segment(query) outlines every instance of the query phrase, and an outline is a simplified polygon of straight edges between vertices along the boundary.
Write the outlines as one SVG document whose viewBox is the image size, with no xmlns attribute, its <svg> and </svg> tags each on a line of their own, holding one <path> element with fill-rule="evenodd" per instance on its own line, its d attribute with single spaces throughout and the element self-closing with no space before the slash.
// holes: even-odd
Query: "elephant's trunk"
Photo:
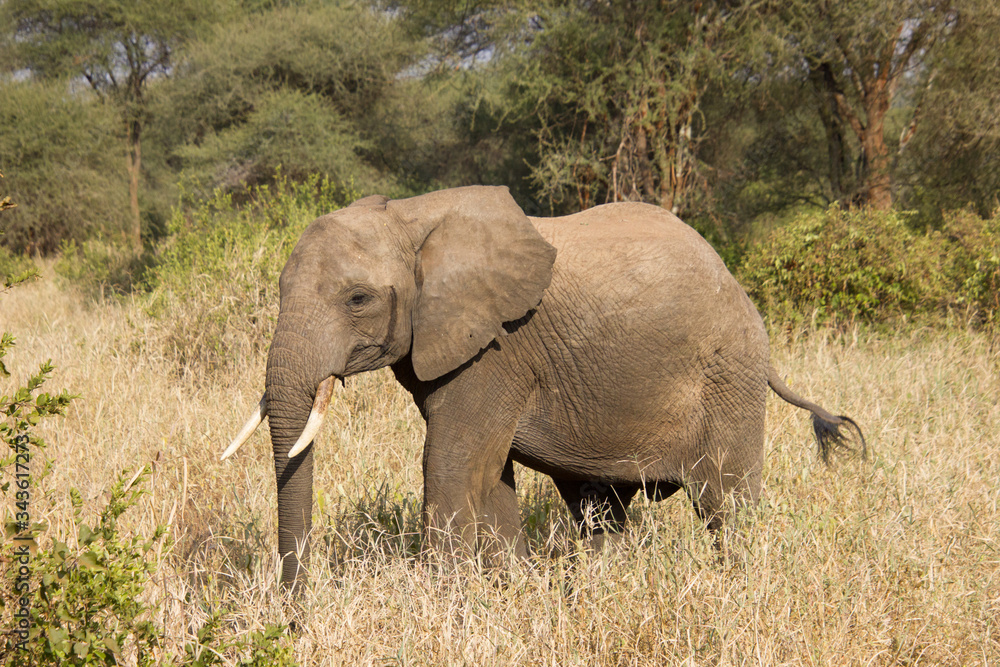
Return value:
<svg viewBox="0 0 1000 667">
<path fill-rule="evenodd" d="M 289 459 L 289 453 L 305 428 L 313 403 L 313 399 L 323 371 L 314 349 L 304 348 L 303 338 L 294 331 L 282 330 L 280 321 L 269 352 L 266 383 L 267 409 L 272 443 L 277 489 L 278 513 L 278 554 L 283 559 L 282 584 L 290 589 L 298 582 L 304 582 L 309 555 L 308 537 L 311 527 L 313 472 L 313 448 L 309 447 L 300 455 Z"/>
</svg>

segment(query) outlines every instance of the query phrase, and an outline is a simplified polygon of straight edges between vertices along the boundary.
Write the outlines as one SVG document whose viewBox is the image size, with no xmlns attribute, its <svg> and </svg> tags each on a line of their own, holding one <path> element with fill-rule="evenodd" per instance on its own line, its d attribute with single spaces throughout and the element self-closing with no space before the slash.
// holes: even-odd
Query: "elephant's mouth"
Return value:
<svg viewBox="0 0 1000 667">
<path fill-rule="evenodd" d="M 349 355 L 349 360 L 342 376 L 335 376 L 343 381 L 344 377 L 353 375 L 382 366 L 381 361 L 389 356 L 390 348 L 390 342 L 369 341 L 356 346 Z"/>
<path fill-rule="evenodd" d="M 338 379 L 343 383 L 345 377 L 337 375 L 330 375 L 319 384 L 307 422 L 300 436 L 288 453 L 288 458 L 294 458 L 303 452 L 313 440 L 321 427 L 332 396 L 335 383 Z M 220 460 L 224 460 L 233 454 L 246 442 L 259 426 L 267 412 L 267 397 L 266 392 L 261 398 L 256 410 L 251 415 L 239 433 L 222 455 Z"/>
</svg>

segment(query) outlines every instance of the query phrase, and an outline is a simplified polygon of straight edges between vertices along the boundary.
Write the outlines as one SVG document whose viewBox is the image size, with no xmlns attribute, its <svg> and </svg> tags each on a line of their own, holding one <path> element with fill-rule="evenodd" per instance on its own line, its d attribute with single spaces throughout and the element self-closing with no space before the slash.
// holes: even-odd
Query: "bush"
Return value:
<svg viewBox="0 0 1000 667">
<path fill-rule="evenodd" d="M 29 258 L 12 252 L 4 247 L 0 246 L 0 283 L 5 287 L 9 287 L 15 284 L 37 275 L 38 270 L 34 263 Z"/>
<path fill-rule="evenodd" d="M 417 45 L 403 33 L 397 16 L 370 8 L 367 3 L 268 2 L 266 11 L 236 12 L 231 21 L 188 45 L 181 71 L 156 89 L 156 114 L 149 130 L 171 151 L 171 161 L 191 179 L 188 188 L 205 188 L 206 196 L 216 188 L 238 193 L 246 185 L 273 183 L 275 165 L 284 164 L 287 174 L 299 180 L 317 172 L 342 181 L 352 175 L 368 189 L 398 191 L 391 167 L 383 163 L 377 145 L 385 133 L 385 112 L 382 100 L 407 84 L 398 74 L 415 60 Z M 409 107 L 425 105 L 411 97 Z"/>
<path fill-rule="evenodd" d="M 4 213 L 0 227 L 6 232 L 0 242 L 18 252 L 49 254 L 57 250 L 62 240 L 79 240 L 100 234 L 107 236 L 122 235 L 129 223 L 127 182 L 116 120 L 99 101 L 86 92 L 71 93 L 71 83 L 64 80 L 38 82 L 30 79 L 25 81 L 4 81 L 0 99 L 0 169 L 6 178 L 5 186 L 18 207 Z"/>
<path fill-rule="evenodd" d="M 990 218 L 984 219 L 968 211 L 947 216 L 941 233 L 948 245 L 946 251 L 950 261 L 957 304 L 966 307 L 978 321 L 993 325 L 1000 324 L 1000 210 Z"/>
<path fill-rule="evenodd" d="M 112 487 L 110 500 L 101 513 L 96 527 L 92 530 L 81 518 L 82 500 L 77 492 L 71 491 L 77 534 L 75 547 L 55 538 L 51 547 L 37 552 L 33 565 L 37 578 L 31 611 L 32 628 L 27 650 L 16 654 L 14 664 L 120 664 L 125 655 L 134 655 L 137 665 L 157 664 L 153 653 L 159 644 L 162 632 L 150 619 L 149 610 L 140 597 L 156 564 L 149 556 L 155 545 L 163 539 L 166 529 L 160 525 L 148 540 L 136 535 L 124 536 L 116 528 L 117 521 L 128 508 L 134 505 L 141 492 L 123 473 Z"/>
<path fill-rule="evenodd" d="M 6 289 L 37 274 L 37 267 L 26 257 L 11 252 L 5 246 L 0 246 L 0 281 Z M 12 201 L 10 196 L 2 195 L 0 199 L 0 212 L 9 211 L 18 205 Z M 2 172 L 0 172 L 0 179 L 4 178 Z"/>
<path fill-rule="evenodd" d="M 60 256 L 54 267 L 57 274 L 70 283 L 78 287 L 87 295 L 96 298 L 113 295 L 123 295 L 132 292 L 137 286 L 141 286 L 142 278 L 150 260 L 149 255 L 136 255 L 129 246 L 106 242 L 99 239 L 89 239 L 78 243 L 72 240 L 61 242 L 59 250 Z"/>
<path fill-rule="evenodd" d="M 771 234 L 767 241 L 749 249 L 736 275 L 761 311 L 777 321 L 795 324 L 806 320 L 879 323 L 914 317 L 924 319 L 959 312 L 975 323 L 986 324 L 997 322 L 997 289 L 1000 285 L 997 234 L 1000 216 L 985 220 L 967 212 L 947 216 L 942 230 L 925 233 L 914 232 L 907 224 L 907 214 L 898 211 L 848 210 L 831 209 L 823 213 L 801 217 Z"/>
</svg>

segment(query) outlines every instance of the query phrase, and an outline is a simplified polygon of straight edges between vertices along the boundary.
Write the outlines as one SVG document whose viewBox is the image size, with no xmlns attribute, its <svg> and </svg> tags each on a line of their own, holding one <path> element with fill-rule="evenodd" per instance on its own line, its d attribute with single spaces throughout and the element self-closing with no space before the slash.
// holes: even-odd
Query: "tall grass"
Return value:
<svg viewBox="0 0 1000 667">
<path fill-rule="evenodd" d="M 874 451 L 870 462 L 843 461 L 831 470 L 817 462 L 806 414 L 774 398 L 769 400 L 763 492 L 760 506 L 720 559 L 682 494 L 661 503 L 636 503 L 624 545 L 599 555 L 579 553 L 561 501 L 546 477 L 518 470 L 522 510 L 537 558 L 501 572 L 438 569 L 417 558 L 423 424 L 408 398 L 386 371 L 350 378 L 332 406 L 318 446 L 311 587 L 298 609 L 283 604 L 276 581 L 274 472 L 265 428 L 232 460 L 220 464 L 217 457 L 261 393 L 265 359 L 258 353 L 216 359 L 211 373 L 180 373 L 168 342 L 193 322 L 175 321 L 166 333 L 145 302 L 92 304 L 46 278 L 0 296 L 4 328 L 19 335 L 17 354 L 7 363 L 14 382 L 51 356 L 59 384 L 80 395 L 65 419 L 42 426 L 55 466 L 44 482 L 52 500 L 35 519 L 49 522 L 48 538 L 74 539 L 69 487 L 80 489 L 86 512 L 95 513 L 119 472 L 151 464 L 148 493 L 123 519 L 122 529 L 149 532 L 168 523 L 172 537 L 144 594 L 166 634 L 162 655 L 179 655 L 216 613 L 216 634 L 236 638 L 294 619 L 297 633 L 276 641 L 291 642 L 301 664 L 358 665 L 660 665 L 995 664 L 1000 656 L 1000 429 L 998 340 L 980 332 L 919 330 L 896 334 L 822 330 L 773 340 L 773 363 L 795 390 L 859 421 Z M 231 336 L 255 337 L 254 326 L 234 326 Z M 224 653 L 221 664 L 235 664 L 244 657 L 235 649 Z M 253 340 L 236 341 L 233 350 L 260 350 Z"/>
</svg>

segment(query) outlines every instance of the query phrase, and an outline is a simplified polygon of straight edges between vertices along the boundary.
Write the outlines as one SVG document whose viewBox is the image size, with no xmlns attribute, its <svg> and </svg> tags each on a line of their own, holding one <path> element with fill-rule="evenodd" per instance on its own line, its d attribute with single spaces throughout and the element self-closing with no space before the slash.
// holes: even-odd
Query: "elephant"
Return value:
<svg viewBox="0 0 1000 667">
<path fill-rule="evenodd" d="M 515 486 L 514 463 L 550 475 L 585 538 L 597 541 L 624 528 L 628 506 L 639 490 L 657 501 L 683 488 L 710 531 L 726 525 L 737 506 L 754 505 L 760 492 L 767 390 L 812 413 L 815 434 L 824 460 L 836 449 L 864 452 L 864 436 L 853 419 L 834 415 L 791 392 L 770 364 L 768 339 L 761 315 L 708 242 L 692 228 L 661 207 L 639 203 L 609 203 L 563 217 L 527 217 L 505 187 L 468 186 L 402 199 L 371 195 L 313 221 L 299 239 L 279 278 L 280 309 L 267 360 L 264 396 L 222 458 L 228 457 L 268 416 L 277 485 L 278 546 L 285 589 L 305 580 L 312 506 L 313 445 L 337 379 L 387 366 L 413 399 L 427 425 L 422 459 L 424 544 L 448 552 L 502 548 L 527 558 Z"/>
</svg>

